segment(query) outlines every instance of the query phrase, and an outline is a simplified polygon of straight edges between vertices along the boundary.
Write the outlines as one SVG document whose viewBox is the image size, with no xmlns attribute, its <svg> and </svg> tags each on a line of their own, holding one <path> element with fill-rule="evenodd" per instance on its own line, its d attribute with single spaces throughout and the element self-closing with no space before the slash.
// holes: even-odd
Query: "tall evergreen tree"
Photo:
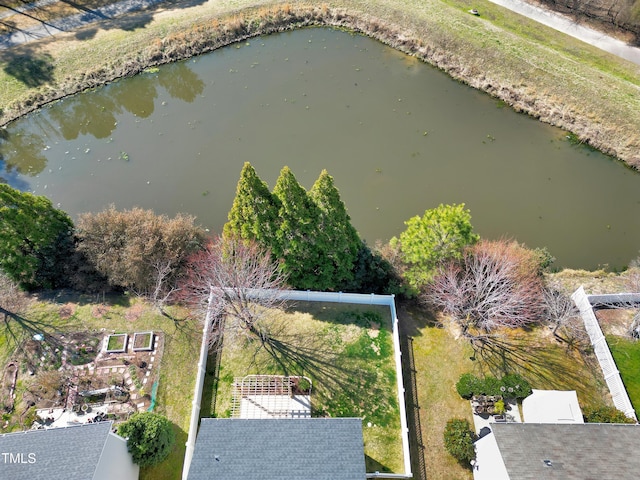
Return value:
<svg viewBox="0 0 640 480">
<path fill-rule="evenodd" d="M 70 258 L 74 249 L 73 232 L 73 223 L 66 213 L 53 207 L 50 201 L 45 197 L 21 192 L 5 184 L 0 184 L 0 268 L 12 279 L 28 289 L 58 287 L 64 285 L 66 260 Z"/>
<path fill-rule="evenodd" d="M 223 232 L 224 237 L 237 237 L 247 240 L 254 240 L 264 247 L 271 248 L 274 255 L 278 257 L 280 253 L 276 249 L 276 233 L 278 228 L 280 203 L 277 197 L 270 192 L 266 183 L 260 179 L 250 163 L 246 162 L 243 167 L 237 186 L 236 195 L 231 209 L 228 215 L 228 222 L 224 225 Z"/>
<path fill-rule="evenodd" d="M 301 289 L 317 289 L 316 278 L 322 269 L 320 264 L 322 254 L 317 241 L 319 209 L 311 199 L 305 189 L 300 185 L 289 167 L 285 166 L 282 170 L 274 188 L 274 194 L 279 200 L 280 204 L 279 215 L 280 224 L 277 234 L 276 246 L 273 250 L 283 259 L 283 269 L 293 287 Z"/>
<path fill-rule="evenodd" d="M 308 194 L 319 209 L 319 216 L 317 224 L 316 240 L 322 259 L 322 268 L 318 273 L 316 280 L 318 288 L 322 290 L 331 289 L 346 285 L 353 280 L 353 272 L 359 249 L 363 246 L 357 232 L 350 222 L 350 218 L 331 177 L 324 169 Z"/>
</svg>

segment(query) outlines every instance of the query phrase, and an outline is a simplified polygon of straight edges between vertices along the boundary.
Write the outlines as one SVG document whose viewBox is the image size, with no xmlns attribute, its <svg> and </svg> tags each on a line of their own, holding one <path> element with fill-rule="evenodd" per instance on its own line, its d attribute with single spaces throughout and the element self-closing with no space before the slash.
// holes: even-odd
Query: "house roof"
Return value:
<svg viewBox="0 0 640 480">
<path fill-rule="evenodd" d="M 640 456 L 637 451 L 637 447 L 640 443 L 640 425 L 616 424 L 568 424 L 496 423 L 491 426 L 509 476 L 510 480 L 537 480 L 544 479 L 583 480 L 627 479 L 637 478 L 640 467 Z"/>
<path fill-rule="evenodd" d="M 16 480 L 88 480 L 92 479 L 112 427 L 112 421 L 61 428 L 33 430 L 0 435 L 0 478 Z"/>
<path fill-rule="evenodd" d="M 243 480 L 254 478 L 265 480 L 363 480 L 365 476 L 365 461 L 361 418 L 312 418 L 308 419 L 202 419 L 187 480 Z"/>
<path fill-rule="evenodd" d="M 579 404 L 577 395 L 575 391 L 539 390 L 534 389 L 531 395 L 524 399 L 522 404 L 524 423 L 584 423 L 582 412 Z"/>
</svg>

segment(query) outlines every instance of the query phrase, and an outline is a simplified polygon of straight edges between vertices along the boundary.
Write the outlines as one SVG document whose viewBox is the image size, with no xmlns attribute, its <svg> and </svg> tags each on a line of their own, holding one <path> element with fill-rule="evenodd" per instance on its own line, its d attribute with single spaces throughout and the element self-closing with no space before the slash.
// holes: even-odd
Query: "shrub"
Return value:
<svg viewBox="0 0 640 480">
<path fill-rule="evenodd" d="M 169 454 L 175 442 L 175 434 L 171 423 L 166 417 L 150 412 L 139 412 L 134 414 L 125 422 L 118 427 L 118 434 L 127 439 L 127 447 L 132 456 L 134 462 L 141 466 L 150 466 L 155 465 L 163 461 Z"/>
<path fill-rule="evenodd" d="M 465 419 L 450 419 L 445 426 L 444 435 L 444 446 L 448 453 L 461 463 L 467 464 L 475 458 L 475 448 L 473 443 L 476 438 L 475 432 L 471 430 L 469 422 Z"/>
<path fill-rule="evenodd" d="M 487 376 L 484 380 L 484 389 L 481 393 L 488 395 L 499 395 L 503 394 L 502 389 L 501 391 L 502 382 L 498 379 L 492 376 Z"/>
<path fill-rule="evenodd" d="M 532 393 L 532 389 L 528 381 L 524 379 L 521 375 L 517 374 L 508 374 L 501 378 L 502 385 L 504 386 L 506 390 L 503 394 L 508 397 L 522 398 L 526 398 Z"/>
<path fill-rule="evenodd" d="M 487 376 L 483 380 L 470 373 L 464 373 L 456 384 L 456 388 L 461 397 L 468 399 L 475 395 L 501 395 L 505 397 L 516 398 L 525 398 L 531 394 L 532 390 L 528 381 L 518 374 L 508 374 L 499 379 L 492 376 Z"/>
<path fill-rule="evenodd" d="M 584 418 L 586 422 L 591 423 L 635 423 L 635 421 L 616 408 L 610 406 L 603 405 L 584 409 Z"/>
<path fill-rule="evenodd" d="M 461 376 L 456 385 L 456 389 L 459 394 L 462 398 L 469 399 L 477 392 L 481 389 L 479 387 L 482 381 L 470 373 L 466 373 Z"/>
</svg>

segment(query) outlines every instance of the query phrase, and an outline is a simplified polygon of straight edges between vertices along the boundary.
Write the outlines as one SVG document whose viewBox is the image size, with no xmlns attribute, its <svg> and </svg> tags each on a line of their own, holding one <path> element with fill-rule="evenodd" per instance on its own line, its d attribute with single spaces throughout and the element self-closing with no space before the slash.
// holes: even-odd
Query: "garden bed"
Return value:
<svg viewBox="0 0 640 480">
<path fill-rule="evenodd" d="M 133 348 L 132 348 L 134 352 L 141 351 L 152 351 L 154 347 L 154 336 L 153 332 L 149 331 L 150 332 L 138 332 L 134 333 L 133 342 Z"/>
<path fill-rule="evenodd" d="M 112 334 L 107 337 L 106 346 L 106 353 L 122 353 L 127 350 L 128 340 L 128 334 Z"/>
</svg>

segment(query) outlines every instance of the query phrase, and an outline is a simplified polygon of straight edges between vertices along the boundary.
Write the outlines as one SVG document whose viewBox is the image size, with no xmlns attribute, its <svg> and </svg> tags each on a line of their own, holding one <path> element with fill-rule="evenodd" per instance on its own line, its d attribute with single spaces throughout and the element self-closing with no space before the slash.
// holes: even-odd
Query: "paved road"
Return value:
<svg viewBox="0 0 640 480">
<path fill-rule="evenodd" d="M 569 17 L 529 4 L 522 0 L 490 0 L 491 2 L 504 7 L 583 41 L 594 46 L 640 65 L 640 48 L 630 46 L 621 41 L 595 30 L 577 24 Z M 160 3 L 163 0 L 123 0 L 91 11 L 52 21 L 30 29 L 23 30 L 10 34 L 0 36 L 0 49 L 5 49 L 17 45 L 33 41 L 62 32 L 68 32 L 103 19 L 107 19 L 138 10 Z M 45 4 L 54 0 L 40 0 L 40 5 Z"/>
<path fill-rule="evenodd" d="M 39 26 L 0 36 L 0 49 L 6 49 L 13 46 L 30 42 L 63 32 L 68 32 L 101 20 L 114 18 L 123 14 L 137 11 L 162 2 L 164 0 L 122 0 L 122 1 L 92 10 L 83 12 L 78 14 L 48 22 L 44 22 Z"/>
<path fill-rule="evenodd" d="M 603 50 L 640 65 L 640 48 L 634 47 L 614 38 L 590 28 L 579 25 L 573 20 L 567 16 L 532 5 L 520 0 L 488 0 L 545 25 L 555 29 L 585 42 Z"/>
<path fill-rule="evenodd" d="M 7 11 L 0 13 L 0 20 L 8 17 L 18 13 L 28 12 L 28 11 L 43 7 L 56 2 L 60 0 L 40 0 L 23 6 L 19 6 L 15 8 L 11 8 L 5 7 Z"/>
</svg>

